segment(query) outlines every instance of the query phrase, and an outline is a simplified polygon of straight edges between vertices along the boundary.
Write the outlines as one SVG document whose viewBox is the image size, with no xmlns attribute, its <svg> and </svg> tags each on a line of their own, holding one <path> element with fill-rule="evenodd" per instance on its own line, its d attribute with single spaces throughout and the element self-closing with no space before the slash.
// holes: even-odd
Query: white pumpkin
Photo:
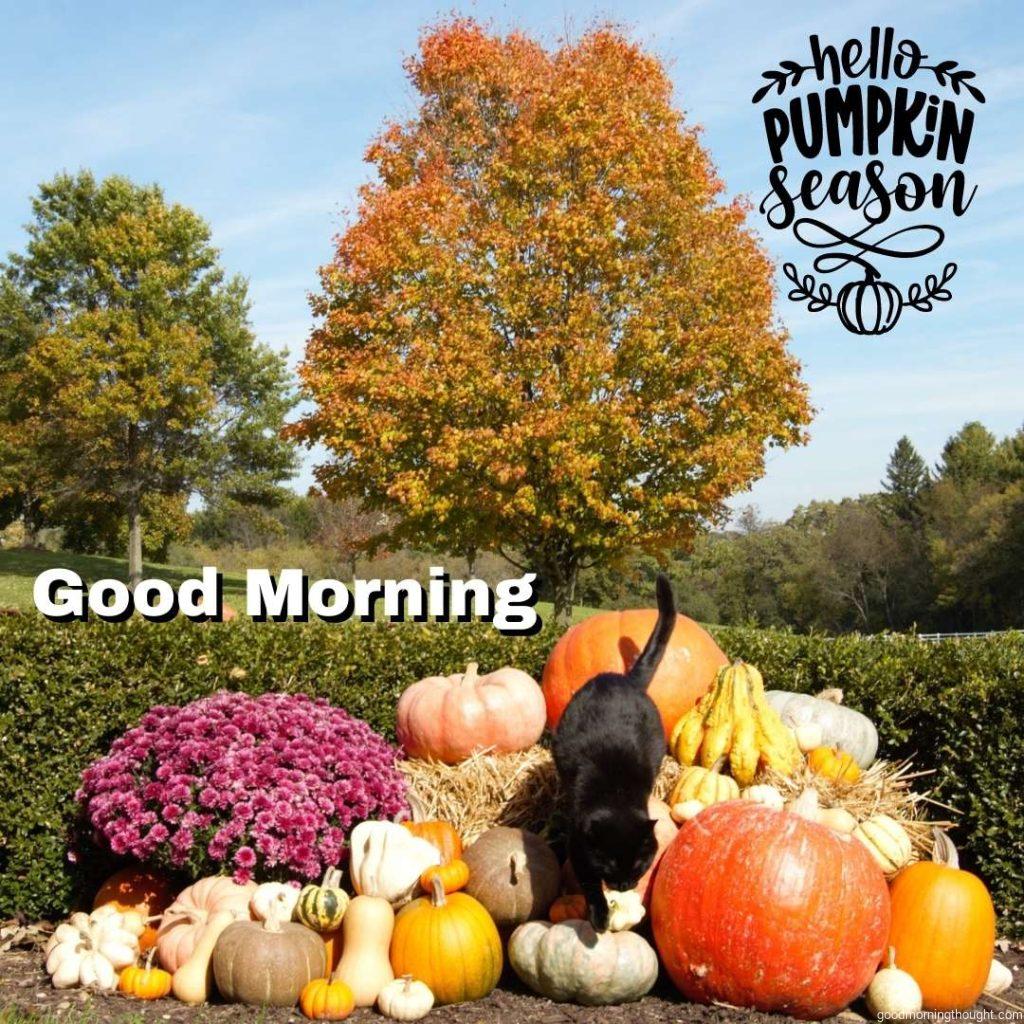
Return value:
<svg viewBox="0 0 1024 1024">
<path fill-rule="evenodd" d="M 634 889 L 625 891 L 608 890 L 604 893 L 609 909 L 608 931 L 616 932 L 629 930 L 642 921 L 645 915 L 645 910 L 640 892 Z"/>
<path fill-rule="evenodd" d="M 631 931 L 597 933 L 588 921 L 572 919 L 556 924 L 544 921 L 530 921 L 519 926 L 512 934 L 508 943 L 509 962 L 521 980 L 534 991 L 556 1002 L 571 1002 L 589 1006 L 616 1004 L 640 999 L 652 988 L 658 976 L 658 960 L 655 951 L 643 937 Z"/>
<path fill-rule="evenodd" d="M 791 730 L 801 752 L 806 753 L 824 745 L 824 732 L 820 724 L 816 722 L 805 722 L 805 723 L 793 726 Z"/>
<path fill-rule="evenodd" d="M 875 814 L 859 824 L 852 832 L 853 836 L 862 842 L 888 877 L 892 877 L 912 860 L 913 852 L 911 840 L 902 825 L 890 816 L 883 814 Z"/>
<path fill-rule="evenodd" d="M 395 979 L 384 986 L 377 999 L 377 1006 L 382 1015 L 391 1019 L 406 1022 L 418 1020 L 427 1015 L 434 1005 L 434 996 L 430 988 L 424 983 L 407 974 Z"/>
<path fill-rule="evenodd" d="M 852 755 L 862 769 L 869 767 L 875 759 L 878 746 L 878 735 L 874 724 L 863 714 L 842 704 L 843 692 L 837 688 L 821 691 L 817 697 L 806 694 L 777 690 L 767 691 L 765 695 L 768 704 L 778 713 L 784 724 L 793 729 L 809 724 L 817 725 L 821 731 L 821 745 L 835 747 Z"/>
<path fill-rule="evenodd" d="M 255 919 L 268 922 L 272 917 L 279 921 L 290 921 L 299 898 L 300 890 L 292 885 L 276 882 L 267 882 L 258 886 L 250 899 L 250 910 Z"/>
<path fill-rule="evenodd" d="M 1000 995 L 1006 991 L 1012 986 L 1014 979 L 1012 971 L 998 960 L 992 959 L 987 980 L 983 990 L 985 994 L 996 996 Z"/>
<path fill-rule="evenodd" d="M 136 929 L 138 913 L 131 912 L 131 918 L 115 910 L 102 908 L 91 915 L 77 913 L 57 928 L 45 947 L 47 971 L 55 988 L 85 987 L 112 992 L 117 986 L 118 972 L 136 961 L 139 954 L 139 933 Z"/>
<path fill-rule="evenodd" d="M 887 966 L 876 973 L 865 994 L 865 1001 L 871 1014 L 880 1020 L 901 1019 L 915 1015 L 922 1010 L 923 1000 L 921 989 L 915 979 L 907 972 L 895 967 L 895 950 L 890 947 Z"/>
<path fill-rule="evenodd" d="M 768 784 L 757 784 L 748 787 L 741 792 L 741 799 L 746 800 L 766 806 L 774 810 L 783 810 L 785 803 L 785 799 L 782 794 L 775 786 Z"/>
<path fill-rule="evenodd" d="M 414 835 L 398 823 L 373 821 L 360 823 L 351 833 L 350 875 L 356 894 L 381 897 L 393 904 L 406 903 L 417 890 L 420 876 L 426 868 L 441 864 L 441 852 L 429 842 Z"/>
</svg>

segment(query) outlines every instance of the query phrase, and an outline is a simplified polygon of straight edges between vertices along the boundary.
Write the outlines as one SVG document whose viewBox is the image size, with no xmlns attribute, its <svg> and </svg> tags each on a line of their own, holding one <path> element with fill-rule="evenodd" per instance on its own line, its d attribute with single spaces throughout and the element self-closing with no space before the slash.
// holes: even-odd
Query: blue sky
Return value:
<svg viewBox="0 0 1024 1024">
<path fill-rule="evenodd" d="M 408 116 L 416 107 L 400 63 L 415 48 L 419 29 L 453 7 L 421 2 L 86 4 L 67 2 L 1 5 L 0 112 L 3 172 L 0 188 L 0 252 L 20 247 L 29 198 L 37 183 L 62 169 L 86 168 L 161 183 L 170 198 L 192 206 L 209 220 L 226 266 L 250 279 L 254 324 L 261 339 L 299 358 L 310 323 L 305 298 L 368 168 L 361 160 L 365 146 L 385 118 Z M 897 436 L 907 432 L 931 461 L 947 435 L 968 419 L 979 419 L 1000 435 L 1024 421 L 1024 255 L 1024 6 L 1014 0 L 983 2 L 732 3 L 701 0 L 593 4 L 566 0 L 521 3 L 476 2 L 456 8 L 502 27 L 515 23 L 544 38 L 582 29 L 595 19 L 616 19 L 669 63 L 677 102 L 704 131 L 704 138 L 730 194 L 763 195 L 770 166 L 758 109 L 749 100 L 762 72 L 784 58 L 806 58 L 810 32 L 837 43 L 889 23 L 935 58 L 956 60 L 975 71 L 989 101 L 980 109 L 966 170 L 979 192 L 967 216 L 951 223 L 943 251 L 918 263 L 922 274 L 949 257 L 960 263 L 952 302 L 926 315 L 907 310 L 893 333 L 874 339 L 849 335 L 830 312 L 811 314 L 782 296 L 778 308 L 819 409 L 807 447 L 771 455 L 765 477 L 734 503 L 753 502 L 774 518 L 813 498 L 838 498 L 874 488 Z M 807 255 L 754 214 L 751 220 L 778 261 Z M 310 459 L 295 486 L 308 485 Z"/>
</svg>

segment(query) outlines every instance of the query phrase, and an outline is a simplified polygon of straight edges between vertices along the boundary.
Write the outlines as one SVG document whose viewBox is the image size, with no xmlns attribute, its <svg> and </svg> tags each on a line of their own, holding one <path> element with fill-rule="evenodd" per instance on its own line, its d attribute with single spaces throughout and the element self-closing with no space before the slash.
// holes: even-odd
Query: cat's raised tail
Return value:
<svg viewBox="0 0 1024 1024">
<path fill-rule="evenodd" d="M 626 675 L 627 682 L 643 691 L 647 689 L 661 661 L 669 640 L 676 624 L 677 615 L 673 592 L 668 578 L 663 574 L 658 574 L 656 581 L 656 594 L 659 615 L 654 629 L 643 650 Z"/>
</svg>

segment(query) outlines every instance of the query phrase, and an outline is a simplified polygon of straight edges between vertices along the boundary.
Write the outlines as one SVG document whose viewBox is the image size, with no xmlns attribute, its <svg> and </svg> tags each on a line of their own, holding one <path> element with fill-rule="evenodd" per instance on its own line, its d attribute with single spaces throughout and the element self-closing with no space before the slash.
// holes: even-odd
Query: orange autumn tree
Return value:
<svg viewBox="0 0 1024 1024">
<path fill-rule="evenodd" d="M 550 50 L 519 32 L 499 37 L 472 20 L 456 19 L 428 30 L 406 70 L 422 102 L 412 120 L 387 124 L 366 153 L 379 178 L 361 189 L 358 215 L 338 240 L 335 257 L 321 269 L 322 292 L 312 300 L 317 319 L 300 372 L 315 409 L 296 426 L 296 436 L 325 445 L 334 458 L 316 471 L 327 493 L 398 513 L 389 519 L 388 543 L 430 544 L 452 553 L 493 549 L 548 580 L 559 616 L 569 611 L 578 572 L 638 548 L 654 552 L 687 545 L 700 526 L 723 517 L 725 499 L 763 473 L 766 447 L 799 443 L 810 417 L 806 389 L 773 316 L 773 266 L 745 224 L 745 205 L 721 200 L 722 187 L 694 129 L 672 105 L 671 84 L 661 63 L 613 28 L 601 27 Z"/>
</svg>

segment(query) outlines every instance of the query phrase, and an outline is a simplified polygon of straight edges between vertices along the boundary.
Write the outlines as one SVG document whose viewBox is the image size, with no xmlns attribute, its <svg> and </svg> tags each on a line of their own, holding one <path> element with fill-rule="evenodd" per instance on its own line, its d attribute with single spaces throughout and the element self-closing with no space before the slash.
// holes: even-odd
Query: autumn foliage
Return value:
<svg viewBox="0 0 1024 1024">
<path fill-rule="evenodd" d="M 472 20 L 456 19 L 429 30 L 406 68 L 422 103 L 411 121 L 387 124 L 366 152 L 379 177 L 362 188 L 357 213 L 321 274 L 322 290 L 312 303 L 318 318 L 300 373 L 314 407 L 295 434 L 327 446 L 334 458 L 318 472 L 327 493 L 394 510 L 388 540 L 432 544 L 450 551 L 500 550 L 545 575 L 564 610 L 579 570 L 630 550 L 685 546 L 701 524 L 722 514 L 724 499 L 762 474 L 766 446 L 798 443 L 810 415 L 805 389 L 773 316 L 772 265 L 745 224 L 744 204 L 720 201 L 723 188 L 697 135 L 672 105 L 671 84 L 661 64 L 615 29 L 603 26 L 550 50 L 519 32 L 498 37 Z"/>
</svg>

